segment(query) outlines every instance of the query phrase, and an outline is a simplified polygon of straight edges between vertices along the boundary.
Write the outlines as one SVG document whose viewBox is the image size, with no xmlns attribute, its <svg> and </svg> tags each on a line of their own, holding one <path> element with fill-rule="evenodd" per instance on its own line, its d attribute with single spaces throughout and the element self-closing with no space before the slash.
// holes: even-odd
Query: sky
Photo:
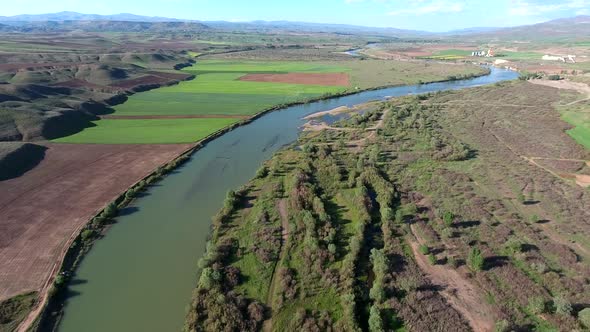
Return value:
<svg viewBox="0 0 590 332">
<path fill-rule="evenodd" d="M 281 20 L 322 23 L 337 23 L 379 27 L 391 27 L 405 29 L 435 31 L 446 31 L 474 27 L 499 27 L 532 24 L 558 18 L 580 15 L 590 15 L 590 0 L 50 0 L 4 0 L 8 2 L 0 6 L 0 16 L 10 16 L 20 14 L 37 14 L 70 11 L 92 14 L 132 13 L 137 15 L 158 16 L 205 21 L 212 20 L 241 21 L 264 20 Z"/>
</svg>

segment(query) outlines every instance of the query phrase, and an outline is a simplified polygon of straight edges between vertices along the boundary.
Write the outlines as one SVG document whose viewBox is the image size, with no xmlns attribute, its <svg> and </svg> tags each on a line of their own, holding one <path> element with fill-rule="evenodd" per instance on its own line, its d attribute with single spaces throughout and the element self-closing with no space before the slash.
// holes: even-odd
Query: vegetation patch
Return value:
<svg viewBox="0 0 590 332">
<path fill-rule="evenodd" d="M 15 331 L 20 322 L 25 319 L 36 303 L 37 299 L 37 292 L 32 292 L 20 295 L 0 302 L 0 332 L 8 332 Z"/>
</svg>

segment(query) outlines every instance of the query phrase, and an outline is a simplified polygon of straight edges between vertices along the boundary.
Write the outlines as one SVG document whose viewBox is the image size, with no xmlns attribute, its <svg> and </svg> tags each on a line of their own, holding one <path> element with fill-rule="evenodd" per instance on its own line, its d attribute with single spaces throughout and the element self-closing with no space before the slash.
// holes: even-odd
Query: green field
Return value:
<svg viewBox="0 0 590 332">
<path fill-rule="evenodd" d="M 535 52 L 523 52 L 505 51 L 501 51 L 495 56 L 503 59 L 512 60 L 541 60 L 543 55 L 543 54 Z"/>
<path fill-rule="evenodd" d="M 566 111 L 562 113 L 562 119 L 575 127 L 575 128 L 568 130 L 567 133 L 577 142 L 590 150 L 590 116 L 588 113 L 584 113 L 573 111 Z"/>
<path fill-rule="evenodd" d="M 95 143 L 102 144 L 169 143 L 182 143 L 195 142 L 220 129 L 238 121 L 237 119 L 223 118 L 190 118 L 186 119 L 119 119 L 115 120 L 105 119 L 93 122 L 95 126 L 86 129 L 76 134 L 54 140 L 54 142 L 67 143 Z"/>
<path fill-rule="evenodd" d="M 251 115 L 278 104 L 294 102 L 320 96 L 327 93 L 333 93 L 344 91 L 343 87 L 278 83 L 254 82 L 239 81 L 240 77 L 250 73 L 323 72 L 344 72 L 347 68 L 311 63 L 285 62 L 257 62 L 251 61 L 241 62 L 212 60 L 205 60 L 183 71 L 196 75 L 195 80 L 184 82 L 178 85 L 158 89 L 134 95 L 124 104 L 116 107 L 116 115 L 222 115 L 231 114 Z"/>
<path fill-rule="evenodd" d="M 443 79 L 449 74 L 458 75 L 482 71 L 480 67 L 431 65 L 380 61 L 353 61 L 322 63 L 317 62 L 281 61 L 242 61 L 213 59 L 211 60 L 199 60 L 197 64 L 182 71 L 196 75 L 195 79 L 178 84 L 132 95 L 124 104 L 116 106 L 114 115 L 133 116 L 188 115 L 206 115 L 208 118 L 162 119 L 133 119 L 129 120 L 113 119 L 95 121 L 94 126 L 72 136 L 56 139 L 57 142 L 80 143 L 173 143 L 194 142 L 217 130 L 237 121 L 236 119 L 218 118 L 222 115 L 252 115 L 277 105 L 306 100 L 344 91 L 350 87 L 240 81 L 239 78 L 250 73 L 285 73 L 294 72 L 317 73 L 344 72 L 349 73 L 353 87 L 364 88 L 400 84 L 414 84 L 420 81 L 428 82 Z"/>
<path fill-rule="evenodd" d="M 111 119 L 95 121 L 93 126 L 73 135 L 53 140 L 57 142 L 117 144 L 130 143 L 174 143 L 195 142 L 211 133 L 240 120 L 215 117 L 221 115 L 251 115 L 276 105 L 304 100 L 321 96 L 327 93 L 335 93 L 343 91 L 346 87 L 239 81 L 240 77 L 249 73 L 324 72 L 342 72 L 348 70 L 340 66 L 298 62 L 274 62 L 205 60 L 183 71 L 197 76 L 194 80 L 133 95 L 123 104 L 116 107 L 115 115 L 136 116 L 181 115 L 210 115 L 210 118 L 163 119 Z"/>
</svg>

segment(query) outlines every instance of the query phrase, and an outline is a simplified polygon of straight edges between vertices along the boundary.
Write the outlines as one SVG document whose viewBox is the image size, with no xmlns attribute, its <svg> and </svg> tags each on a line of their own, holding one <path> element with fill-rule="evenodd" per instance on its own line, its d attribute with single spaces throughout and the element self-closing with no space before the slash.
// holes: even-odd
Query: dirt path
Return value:
<svg viewBox="0 0 590 332">
<path fill-rule="evenodd" d="M 281 252 L 275 266 L 266 301 L 267 306 L 271 308 L 274 301 L 274 296 L 276 287 L 277 279 L 277 270 L 276 268 L 284 258 L 286 251 L 287 244 L 289 239 L 289 224 L 287 208 L 287 199 L 282 199 L 277 202 L 277 209 L 280 215 L 281 221 L 282 230 L 281 232 L 282 236 L 282 240 Z M 263 327 L 263 331 L 268 332 L 272 331 L 272 319 L 269 319 L 264 322 Z"/>
<path fill-rule="evenodd" d="M 278 202 L 277 207 L 281 218 L 282 232 L 282 236 L 283 242 L 285 245 L 288 240 L 289 230 L 289 226 L 287 210 L 287 201 L 286 199 L 282 199 Z"/>
<path fill-rule="evenodd" d="M 442 287 L 441 295 L 446 298 L 450 305 L 454 308 L 467 320 L 474 331 L 478 332 L 489 331 L 493 331 L 495 322 L 495 318 L 489 314 L 494 310 L 487 305 L 485 300 L 482 296 L 483 292 L 466 279 L 457 271 L 442 265 L 433 265 L 428 262 L 425 255 L 422 255 L 419 251 L 419 245 L 423 243 L 422 239 L 418 238 L 412 224 L 411 228 L 414 238 L 408 239 L 418 265 L 428 276 L 432 283 Z"/>
<path fill-rule="evenodd" d="M 558 80 L 554 81 L 550 80 L 535 79 L 528 82 L 539 85 L 547 86 L 555 88 L 560 89 L 574 90 L 580 93 L 590 96 L 590 86 L 586 84 L 578 82 L 574 82 L 567 80 Z"/>
</svg>

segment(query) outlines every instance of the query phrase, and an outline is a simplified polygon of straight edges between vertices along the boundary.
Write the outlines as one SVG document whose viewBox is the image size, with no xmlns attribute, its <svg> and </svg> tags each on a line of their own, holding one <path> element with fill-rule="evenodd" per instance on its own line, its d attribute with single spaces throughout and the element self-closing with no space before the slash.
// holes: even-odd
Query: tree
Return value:
<svg viewBox="0 0 590 332">
<path fill-rule="evenodd" d="M 374 283 L 369 293 L 370 298 L 376 302 L 377 303 L 382 303 L 385 299 L 385 291 L 382 284 L 380 283 Z"/>
<path fill-rule="evenodd" d="M 470 251 L 468 255 L 467 262 L 468 266 L 475 271 L 480 271 L 483 269 L 484 263 L 484 258 L 479 248 L 475 247 L 473 247 Z"/>
<path fill-rule="evenodd" d="M 215 283 L 214 271 L 211 267 L 207 267 L 202 270 L 200 278 L 198 283 L 200 288 L 210 289 Z"/>
<path fill-rule="evenodd" d="M 553 302 L 556 315 L 557 314 L 568 316 L 571 315 L 573 309 L 571 304 L 570 302 L 565 296 L 561 295 L 558 295 L 553 298 Z"/>
<path fill-rule="evenodd" d="M 117 212 L 118 209 L 116 204 L 113 202 L 112 202 L 108 204 L 107 207 L 103 210 L 102 215 L 107 218 L 111 218 L 115 216 Z"/>
<path fill-rule="evenodd" d="M 374 305 L 373 305 L 370 310 L 369 321 L 368 319 L 369 327 L 369 331 L 372 332 L 382 332 L 384 331 L 382 318 L 381 319 L 380 310 Z"/>
<path fill-rule="evenodd" d="M 579 320 L 581 324 L 590 329 L 590 308 L 585 308 L 578 313 L 578 320 Z"/>
<path fill-rule="evenodd" d="M 544 298 L 540 296 L 536 296 L 529 299 L 529 302 L 527 308 L 530 312 L 536 315 L 541 314 L 545 311 L 545 302 Z"/>
</svg>

